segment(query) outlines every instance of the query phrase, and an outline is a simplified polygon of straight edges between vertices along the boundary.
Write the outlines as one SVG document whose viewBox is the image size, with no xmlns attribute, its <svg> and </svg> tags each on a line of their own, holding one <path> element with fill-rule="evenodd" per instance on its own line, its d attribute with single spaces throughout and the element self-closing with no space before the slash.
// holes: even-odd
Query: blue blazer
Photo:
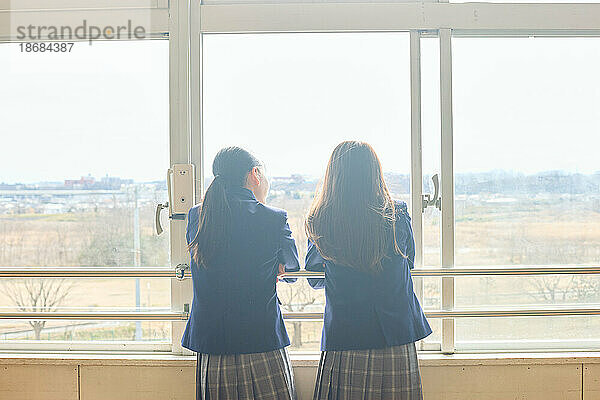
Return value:
<svg viewBox="0 0 600 400">
<path fill-rule="evenodd" d="M 229 252 L 223 255 L 221 264 L 212 268 L 200 268 L 192 258 L 191 265 L 194 293 L 190 316 L 182 340 L 182 346 L 196 352 L 210 354 L 235 354 L 265 352 L 282 348 L 290 344 L 279 306 L 276 291 L 276 283 L 279 264 L 285 264 L 285 271 L 299 271 L 299 263 L 296 246 L 287 221 L 287 213 L 283 210 L 267 206 L 257 201 L 252 192 L 246 188 L 238 187 L 227 190 L 234 221 Z M 194 238 L 198 229 L 200 207 L 196 205 L 188 213 L 187 238 L 189 244 Z"/>
<path fill-rule="evenodd" d="M 427 336 L 432 332 L 414 292 L 410 269 L 414 268 L 414 240 L 406 203 L 402 202 L 395 202 L 397 215 L 396 224 L 396 240 L 400 249 L 408 258 L 396 254 L 390 249 L 390 258 L 384 261 L 382 271 L 378 273 L 363 272 L 347 266 L 337 265 L 323 258 L 314 244 L 309 241 L 306 262 L 306 270 L 325 272 L 325 279 L 309 279 L 309 284 L 315 288 L 325 288 L 326 301 L 321 346 L 322 351 L 332 350 L 375 349 L 405 344 L 417 341 Z"/>
</svg>

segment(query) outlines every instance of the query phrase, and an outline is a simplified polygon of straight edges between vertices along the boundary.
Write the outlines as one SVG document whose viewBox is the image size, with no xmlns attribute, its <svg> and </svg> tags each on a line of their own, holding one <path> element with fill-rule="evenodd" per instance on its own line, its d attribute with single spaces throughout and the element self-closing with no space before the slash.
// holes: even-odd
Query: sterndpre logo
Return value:
<svg viewBox="0 0 600 400">
<path fill-rule="evenodd" d="M 113 26 L 109 25 L 104 26 L 90 25 L 87 20 L 83 20 L 81 24 L 76 26 L 64 25 L 65 26 L 43 25 L 19 25 L 16 27 L 17 39 L 21 41 L 30 41 L 32 42 L 45 40 L 54 41 L 77 41 L 88 40 L 91 45 L 94 40 L 131 39 L 146 39 L 146 30 L 144 26 L 138 25 L 134 25 L 132 21 L 128 19 L 127 24 Z"/>
</svg>

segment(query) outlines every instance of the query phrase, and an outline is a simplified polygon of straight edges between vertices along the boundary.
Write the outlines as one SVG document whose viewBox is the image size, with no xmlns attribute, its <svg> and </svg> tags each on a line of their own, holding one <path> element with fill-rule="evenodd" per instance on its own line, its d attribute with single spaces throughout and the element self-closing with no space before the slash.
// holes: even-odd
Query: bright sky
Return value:
<svg viewBox="0 0 600 400">
<path fill-rule="evenodd" d="M 348 34 L 210 35 L 204 39 L 204 120 L 207 167 L 220 147 L 235 144 L 247 147 L 265 161 L 270 175 L 302 174 L 320 176 L 333 146 L 343 139 L 361 139 L 370 142 L 378 152 L 385 170 L 406 173 L 410 170 L 410 98 L 408 34 L 401 33 Z M 0 182 L 32 182 L 75 178 L 89 173 L 97 177 L 107 175 L 144 180 L 163 180 L 168 163 L 168 41 L 153 41 L 77 43 L 70 54 L 41 54 L 21 53 L 17 44 L 0 44 Z M 454 77 L 455 171 L 460 172 L 505 169 L 528 173 L 558 169 L 587 173 L 600 170 L 597 154 L 600 140 L 600 38 L 505 39 L 473 39 L 455 38 L 453 44 Z M 439 50 L 436 39 L 424 39 L 422 47 L 423 113 L 423 157 L 425 172 L 439 171 Z"/>
<path fill-rule="evenodd" d="M 0 94 L 0 182 L 32 182 L 74 179 L 89 173 L 97 178 L 106 175 L 145 180 L 164 179 L 168 165 L 169 104 L 168 63 L 168 42 L 155 40 L 129 42 L 96 42 L 90 47 L 87 42 L 75 44 L 71 53 L 21 53 L 18 44 L 0 44 L 0 86 L 2 90 Z"/>
</svg>

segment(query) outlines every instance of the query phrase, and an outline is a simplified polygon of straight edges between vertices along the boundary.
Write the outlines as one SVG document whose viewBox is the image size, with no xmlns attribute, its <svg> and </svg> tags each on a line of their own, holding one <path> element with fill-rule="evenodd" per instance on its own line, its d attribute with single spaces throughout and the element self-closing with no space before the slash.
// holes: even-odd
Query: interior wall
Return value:
<svg viewBox="0 0 600 400">
<path fill-rule="evenodd" d="M 126 360 L 116 365 L 90 365 L 73 361 L 77 365 L 58 365 L 50 363 L 39 364 L 15 363 L 0 359 L 0 400 L 164 400 L 194 400 L 195 388 L 195 368 L 192 361 L 152 364 L 147 362 L 127 364 Z M 600 400 L 600 364 L 588 364 L 570 363 L 494 365 L 433 365 L 429 362 L 421 368 L 425 400 L 500 400 L 515 399 L 538 400 Z M 294 366 L 295 379 L 299 400 L 311 399 L 318 364 L 304 362 Z"/>
<path fill-rule="evenodd" d="M 38 400 L 78 400 L 78 365 L 18 365 L 11 364 L 0 366 L 0 399 L 5 400 Z"/>
<path fill-rule="evenodd" d="M 140 366 L 132 367 L 124 365 L 122 366 L 80 366 L 80 386 L 81 400 L 153 400 L 176 399 L 194 399 L 195 391 L 195 367 Z"/>
<path fill-rule="evenodd" d="M 425 400 L 508 400 L 512 399 L 535 400 L 582 400 L 582 364 L 556 365 L 541 365 L 463 366 L 421 367 L 424 394 Z"/>
</svg>

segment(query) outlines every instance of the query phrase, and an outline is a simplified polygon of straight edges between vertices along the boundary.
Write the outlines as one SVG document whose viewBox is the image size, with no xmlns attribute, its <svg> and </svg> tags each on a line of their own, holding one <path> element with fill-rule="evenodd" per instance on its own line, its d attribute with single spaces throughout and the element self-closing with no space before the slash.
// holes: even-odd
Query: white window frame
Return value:
<svg viewBox="0 0 600 400">
<path fill-rule="evenodd" d="M 331 1 L 303 3 L 240 2 L 236 1 L 226 2 L 212 1 L 207 4 L 192 3 L 190 27 L 191 109 L 200 111 L 192 113 L 192 151 L 197 152 L 192 159 L 202 177 L 202 38 L 204 34 L 224 33 L 374 32 L 410 31 L 411 99 L 411 208 L 416 246 L 415 268 L 423 267 L 423 227 L 421 205 L 422 181 L 420 53 L 420 37 L 427 35 L 438 36 L 440 43 L 441 160 L 441 261 L 443 270 L 454 268 L 454 190 L 453 145 L 452 66 L 452 37 L 526 36 L 600 36 L 600 4 L 581 3 L 565 4 L 540 3 L 536 4 L 490 3 L 405 2 L 365 3 Z M 421 350 L 437 350 L 449 354 L 455 352 L 455 318 L 442 318 L 441 344 L 421 344 Z M 442 311 L 453 311 L 455 302 L 455 284 L 453 276 L 442 276 Z M 415 277 L 415 287 L 418 295 L 422 297 L 422 279 Z M 197 188 L 198 199 L 202 192 Z"/>
<path fill-rule="evenodd" d="M 195 152 L 192 131 L 194 113 L 190 112 L 193 99 L 191 95 L 190 56 L 190 7 L 188 2 L 183 0 L 170 0 L 170 102 L 170 165 L 191 163 L 196 165 L 196 172 L 195 191 L 200 195 L 202 188 L 202 164 L 200 158 L 194 159 Z M 186 232 L 186 221 L 170 219 L 171 247 L 171 267 L 175 268 L 178 264 L 189 264 L 189 253 L 187 249 Z M 190 311 L 193 292 L 192 279 L 179 280 L 172 277 L 171 282 L 171 307 L 174 312 Z M 189 355 L 193 353 L 181 346 L 181 339 L 186 325 L 186 321 L 172 321 L 172 353 Z M 202 198 L 197 195 L 197 199 Z"/>
<path fill-rule="evenodd" d="M 179 29 L 180 25 L 176 15 L 172 17 L 169 7 L 174 5 L 175 0 L 56 0 L 52 1 L 42 0 L 0 0 L 0 43 L 7 45 L 20 42 L 10 29 L 9 20 L 27 16 L 27 21 L 34 25 L 66 25 L 76 27 L 85 19 L 88 23 L 100 26 L 113 25 L 118 22 L 139 18 L 149 21 L 150 30 L 146 32 L 146 39 L 169 39 L 171 29 Z M 172 342 L 122 341 L 115 342 L 111 341 L 70 342 L 60 341 L 29 341 L 13 340 L 0 344 L 0 351 L 152 351 L 171 352 L 176 346 L 178 333 L 185 321 L 176 320 L 175 315 L 184 309 L 184 304 L 189 302 L 185 297 L 185 288 L 189 280 L 180 281 L 176 279 L 171 279 L 171 307 L 174 314 L 166 316 L 172 321 Z M 188 148 L 187 144 L 180 141 L 178 119 L 174 117 L 180 107 L 176 106 L 179 94 L 178 85 L 188 85 L 188 80 L 180 80 L 180 52 L 187 52 L 187 48 L 179 49 L 170 42 L 170 70 L 169 74 L 170 88 L 170 156 L 171 164 L 179 162 L 181 149 Z M 183 240 L 185 244 L 185 224 L 180 221 L 170 221 L 171 239 L 172 266 L 182 259 L 181 252 L 181 240 L 183 231 Z M 165 276 L 164 272 L 155 275 Z M 84 41 L 88 39 L 78 39 Z"/>
<path fill-rule="evenodd" d="M 22 0 L 18 9 L 10 8 L 13 3 L 0 0 L 0 20 L 16 13 L 26 13 L 40 24 L 78 24 L 84 18 L 98 25 L 106 25 L 138 15 L 151 15 L 150 37 L 169 38 L 170 84 L 170 165 L 191 163 L 196 166 L 195 194 L 198 200 L 203 192 L 203 138 L 202 115 L 203 98 L 202 49 L 203 35 L 217 33 L 366 32 L 410 31 L 411 95 L 411 189 L 413 225 L 417 247 L 416 268 L 423 267 L 423 225 L 420 217 L 422 186 L 420 71 L 420 37 L 427 35 L 437 36 L 440 42 L 441 162 L 442 228 L 442 269 L 454 269 L 454 209 L 452 113 L 452 64 L 451 37 L 522 36 L 600 36 L 600 4 L 581 3 L 565 4 L 549 4 L 401 2 L 369 3 L 334 1 L 298 3 L 246 3 L 238 2 L 202 4 L 198 1 L 172 0 L 91 0 L 82 5 L 79 0 L 60 0 L 50 3 L 45 0 Z M 189 263 L 189 255 L 186 248 L 184 220 L 170 220 L 171 267 Z M 192 285 L 190 278 L 182 281 L 171 279 L 171 307 L 174 314 L 186 313 L 191 303 Z M 455 351 L 454 318 L 443 317 L 441 346 L 421 347 L 448 353 Z M 164 346 L 121 343 L 114 344 L 92 343 L 86 349 L 119 350 L 169 350 Z M 454 277 L 442 276 L 442 311 L 454 311 Z M 169 348 L 174 354 L 190 354 L 179 345 L 185 322 L 174 320 L 172 324 L 172 342 Z M 0 24 L 0 41 L 16 41 L 6 25 Z M 63 349 L 60 344 L 39 344 L 38 349 Z M 416 291 L 422 291 L 417 277 Z M 73 348 L 66 342 L 64 349 Z"/>
</svg>

